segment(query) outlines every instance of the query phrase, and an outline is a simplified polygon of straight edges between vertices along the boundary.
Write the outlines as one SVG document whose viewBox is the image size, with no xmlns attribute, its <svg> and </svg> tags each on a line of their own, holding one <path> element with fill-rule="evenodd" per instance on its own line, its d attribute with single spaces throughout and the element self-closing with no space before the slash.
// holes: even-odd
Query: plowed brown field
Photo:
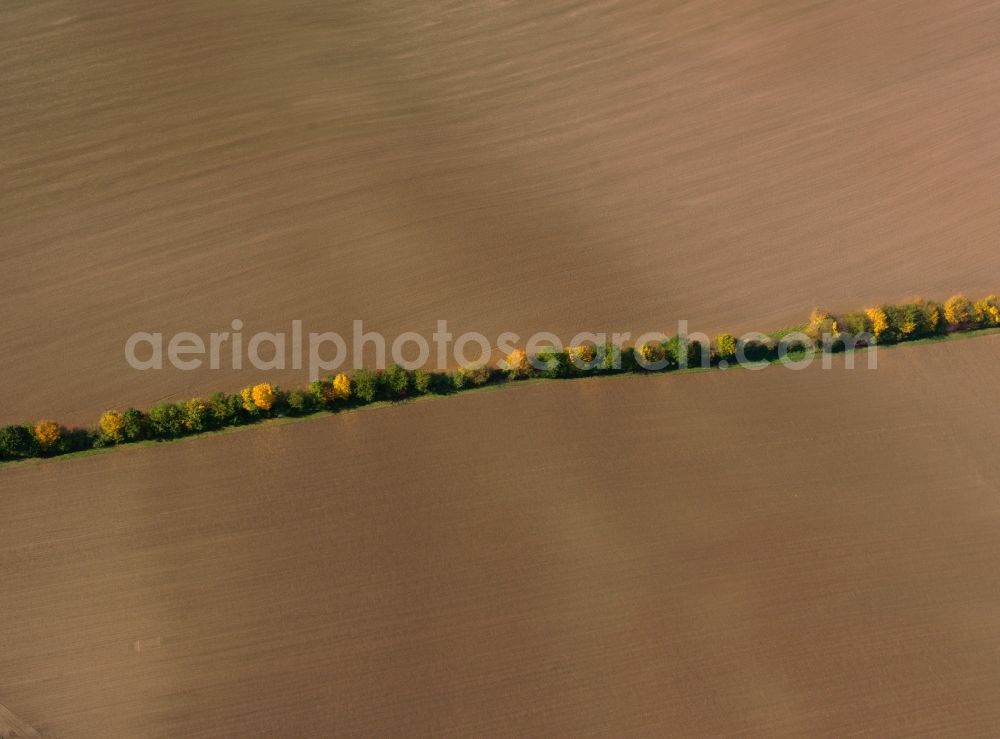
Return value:
<svg viewBox="0 0 1000 739">
<path fill-rule="evenodd" d="M 224 330 L 239 317 L 248 331 L 285 329 L 296 318 L 314 330 L 348 331 L 354 318 L 393 337 L 403 330 L 433 331 L 435 319 L 448 319 L 455 331 L 502 332 L 670 329 L 679 317 L 706 331 L 778 328 L 799 323 L 815 302 L 839 309 L 921 293 L 940 298 L 959 290 L 984 293 L 1000 287 L 999 210 L 1000 11 L 984 0 L 707 1 L 385 2 L 142 0 L 5 0 L 0 7 L 0 333 L 1 423 L 40 417 L 91 423 L 103 409 L 236 388 L 260 377 L 228 372 L 135 372 L 124 362 L 122 346 L 133 331 Z M 271 373 L 282 384 L 301 383 L 303 372 Z"/>
<path fill-rule="evenodd" d="M 1000 722 L 1000 455 L 997 451 L 999 337 L 883 351 L 878 370 L 743 371 L 538 384 L 62 461 L 0 468 L 0 588 L 0 701 L 45 737 L 107 737 L 553 736 L 988 736 Z"/>
</svg>

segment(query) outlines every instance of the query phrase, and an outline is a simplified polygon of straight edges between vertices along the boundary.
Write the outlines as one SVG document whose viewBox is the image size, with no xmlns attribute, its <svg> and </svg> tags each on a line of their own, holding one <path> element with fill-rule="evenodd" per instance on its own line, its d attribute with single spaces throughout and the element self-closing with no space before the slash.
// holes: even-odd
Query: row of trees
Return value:
<svg viewBox="0 0 1000 739">
<path fill-rule="evenodd" d="M 68 429 L 51 420 L 0 427 L 0 461 L 49 456 L 146 440 L 171 439 L 282 416 L 299 416 L 430 394 L 447 394 L 489 384 L 533 378 L 564 378 L 627 372 L 670 371 L 682 367 L 711 366 L 735 360 L 773 361 L 779 358 L 779 340 L 766 337 L 739 340 L 730 334 L 721 334 L 711 342 L 699 342 L 677 337 L 632 347 L 582 345 L 562 351 L 546 350 L 531 358 L 522 350 L 516 350 L 505 358 L 503 370 L 484 366 L 448 372 L 411 371 L 397 365 L 378 371 L 359 369 L 351 376 L 344 373 L 311 383 L 307 388 L 284 390 L 267 382 L 243 388 L 238 394 L 216 393 L 206 398 L 194 398 L 178 403 L 160 403 L 146 412 L 132 408 L 105 411 L 95 428 Z M 1000 326 L 1000 300 L 995 294 L 974 303 L 959 294 L 943 304 L 922 300 L 902 305 L 884 305 L 841 315 L 814 310 L 804 333 L 827 350 L 842 349 L 853 338 L 865 334 L 878 343 L 893 343 L 963 331 Z M 786 341 L 785 351 L 793 352 L 806 348 Z"/>
<path fill-rule="evenodd" d="M 818 309 L 813 311 L 806 332 L 815 343 L 830 341 L 835 345 L 849 336 L 854 337 L 869 335 L 879 344 L 890 344 L 943 335 L 954 332 L 1000 327 L 1000 298 L 994 294 L 973 303 L 963 295 L 955 295 L 942 304 L 927 299 L 899 305 L 883 305 L 840 315 L 835 315 Z"/>
</svg>

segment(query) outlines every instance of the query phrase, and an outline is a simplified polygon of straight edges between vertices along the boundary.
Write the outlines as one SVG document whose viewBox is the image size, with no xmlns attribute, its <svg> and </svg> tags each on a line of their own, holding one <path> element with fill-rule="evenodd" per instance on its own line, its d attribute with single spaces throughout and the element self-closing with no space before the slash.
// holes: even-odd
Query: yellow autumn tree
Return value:
<svg viewBox="0 0 1000 739">
<path fill-rule="evenodd" d="M 889 328 L 889 323 L 888 318 L 884 310 L 879 307 L 865 309 L 865 314 L 869 321 L 871 326 L 872 335 L 877 339 Z"/>
<path fill-rule="evenodd" d="M 253 413 L 257 412 L 258 408 L 254 402 L 253 397 L 253 388 L 248 386 L 241 390 L 240 395 L 243 409 L 248 412 Z"/>
<path fill-rule="evenodd" d="M 665 351 L 663 346 L 659 343 L 647 342 L 639 347 L 639 354 L 645 363 L 649 364 L 663 360 L 665 356 Z"/>
<path fill-rule="evenodd" d="M 273 387 L 270 383 L 261 383 L 253 386 L 251 395 L 254 405 L 262 411 L 269 411 L 273 405 L 276 399 L 276 393 Z"/>
<path fill-rule="evenodd" d="M 567 348 L 567 356 L 571 363 L 579 369 L 584 369 L 588 367 L 593 360 L 595 355 L 595 351 L 593 346 L 588 344 L 581 345 Z"/>
<path fill-rule="evenodd" d="M 976 302 L 974 306 L 974 314 L 976 323 L 984 327 L 994 327 L 1000 324 L 1000 298 L 996 295 L 991 295 Z"/>
<path fill-rule="evenodd" d="M 918 328 L 916 317 L 916 312 L 905 308 L 902 313 L 900 329 L 903 338 L 906 339 L 912 336 Z"/>
<path fill-rule="evenodd" d="M 516 349 L 506 356 L 505 361 L 510 377 L 517 379 L 527 377 L 530 373 L 531 367 L 526 352 L 520 349 Z"/>
<path fill-rule="evenodd" d="M 809 321 L 804 332 L 815 342 L 819 342 L 827 336 L 834 336 L 840 334 L 840 327 L 832 314 L 816 307 L 810 314 Z"/>
<path fill-rule="evenodd" d="M 199 432 L 204 430 L 207 424 L 208 418 L 208 404 L 203 398 L 193 398 L 183 403 L 182 407 L 182 425 L 188 430 L 194 432 Z"/>
<path fill-rule="evenodd" d="M 122 414 L 115 410 L 109 410 L 102 415 L 99 422 L 100 429 L 102 433 L 106 438 L 118 443 L 124 441 L 124 419 Z"/>
<path fill-rule="evenodd" d="M 34 435 L 40 447 L 43 451 L 47 451 L 57 444 L 61 436 L 60 426 L 55 422 L 47 420 L 37 422 L 34 428 Z"/>
<path fill-rule="evenodd" d="M 959 294 L 949 298 L 944 307 L 945 318 L 951 325 L 959 325 L 969 323 L 973 317 L 973 309 L 968 299 L 963 295 Z"/>
<path fill-rule="evenodd" d="M 492 371 L 490 365 L 486 363 L 474 366 L 465 366 L 459 369 L 453 377 L 453 381 L 457 390 L 471 386 L 479 386 L 484 385 L 492 378 Z"/>
<path fill-rule="evenodd" d="M 735 337 L 728 333 L 717 336 L 715 342 L 717 351 L 720 358 L 727 359 L 734 357 L 736 353 L 737 346 L 737 342 Z"/>
<path fill-rule="evenodd" d="M 349 376 L 345 373 L 339 373 L 334 379 L 332 385 L 334 399 L 346 400 L 350 398 L 351 392 L 351 381 Z"/>
<path fill-rule="evenodd" d="M 917 304 L 922 312 L 925 329 L 928 333 L 933 334 L 938 332 L 942 325 L 942 312 L 938 303 L 932 301 L 920 300 Z"/>
</svg>

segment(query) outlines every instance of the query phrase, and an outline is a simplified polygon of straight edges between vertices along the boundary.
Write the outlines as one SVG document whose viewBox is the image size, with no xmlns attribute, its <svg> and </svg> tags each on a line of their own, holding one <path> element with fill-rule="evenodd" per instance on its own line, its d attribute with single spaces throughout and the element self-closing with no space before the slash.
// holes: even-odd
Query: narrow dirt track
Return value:
<svg viewBox="0 0 1000 739">
<path fill-rule="evenodd" d="M 879 370 L 736 372 L 539 384 L 72 460 L 0 468 L 0 574 L 6 607 L 0 610 L 0 700 L 48 738 L 114 737 L 545 736 L 988 736 L 1000 722 L 1000 459 L 997 430 L 999 337 L 884 351 Z"/>
<path fill-rule="evenodd" d="M 26 724 L 5 707 L 0 704 L 0 737 L 4 737 L 4 739 L 39 739 L 39 734 L 31 727 Z"/>
</svg>

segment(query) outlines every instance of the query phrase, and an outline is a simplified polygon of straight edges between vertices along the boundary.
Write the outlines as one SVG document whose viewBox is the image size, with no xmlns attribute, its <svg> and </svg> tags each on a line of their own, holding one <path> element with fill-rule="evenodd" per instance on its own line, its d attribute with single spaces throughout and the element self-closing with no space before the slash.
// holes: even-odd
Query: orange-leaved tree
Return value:
<svg viewBox="0 0 1000 739">
<path fill-rule="evenodd" d="M 865 310 L 865 314 L 870 323 L 872 335 L 877 339 L 889 329 L 889 321 L 885 311 L 880 307 L 873 307 Z"/>
<path fill-rule="evenodd" d="M 34 434 L 39 446 L 44 452 L 54 447 L 59 442 L 61 435 L 61 431 L 60 427 L 56 422 L 48 420 L 42 420 L 37 422 L 34 428 Z"/>
<path fill-rule="evenodd" d="M 515 349 L 505 357 L 505 362 L 509 376 L 513 379 L 518 379 L 526 377 L 530 374 L 531 366 L 527 355 L 525 351 L 521 349 Z"/>
<path fill-rule="evenodd" d="M 251 395 L 254 405 L 262 411 L 269 411 L 273 405 L 277 397 L 274 387 L 269 383 L 261 383 L 253 386 Z"/>
<path fill-rule="evenodd" d="M 105 438 L 119 444 L 124 440 L 124 419 L 122 414 L 115 410 L 109 410 L 102 415 L 99 422 L 99 426 L 102 433 Z"/>
</svg>

